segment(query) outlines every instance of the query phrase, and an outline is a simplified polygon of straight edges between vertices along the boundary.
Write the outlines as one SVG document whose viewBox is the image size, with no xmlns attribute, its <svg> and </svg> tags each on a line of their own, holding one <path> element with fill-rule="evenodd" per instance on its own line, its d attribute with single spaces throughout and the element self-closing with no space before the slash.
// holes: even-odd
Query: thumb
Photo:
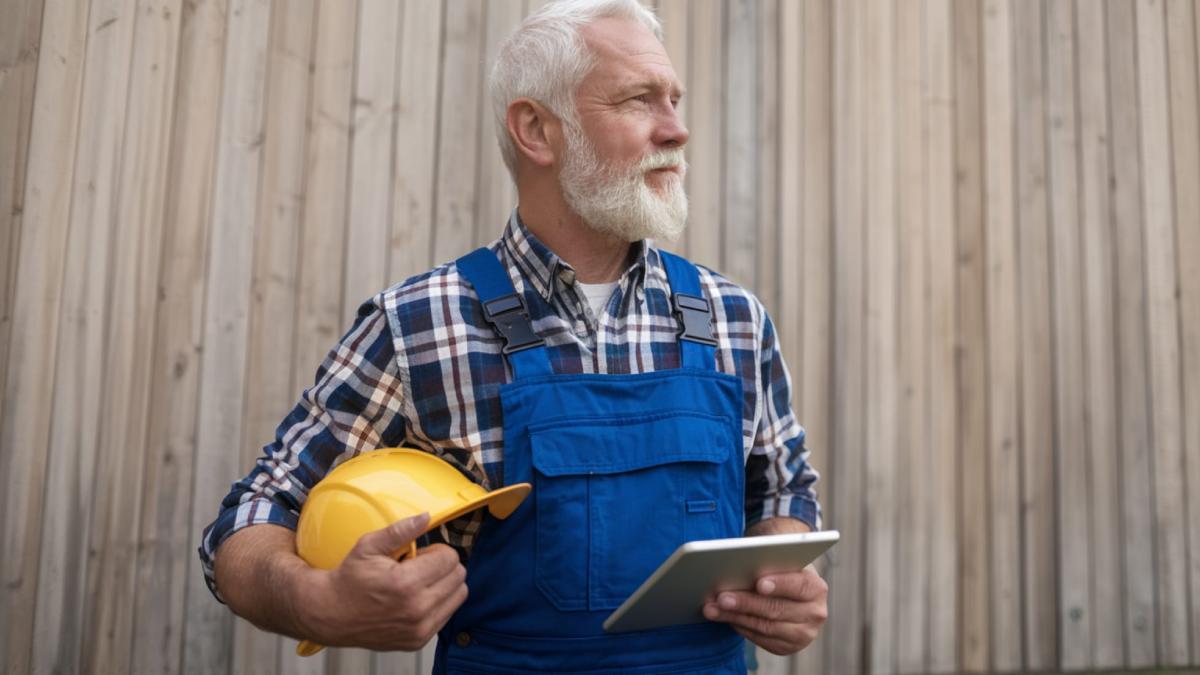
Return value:
<svg viewBox="0 0 1200 675">
<path fill-rule="evenodd" d="M 397 521 L 386 527 L 362 535 L 355 546 L 354 553 L 361 555 L 380 555 L 392 557 L 420 535 L 428 524 L 430 517 L 427 512 Z"/>
</svg>

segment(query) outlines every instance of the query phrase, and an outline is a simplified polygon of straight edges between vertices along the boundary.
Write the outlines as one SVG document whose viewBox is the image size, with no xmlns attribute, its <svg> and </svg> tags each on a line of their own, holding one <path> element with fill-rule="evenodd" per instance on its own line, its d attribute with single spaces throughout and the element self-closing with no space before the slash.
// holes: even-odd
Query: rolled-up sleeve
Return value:
<svg viewBox="0 0 1200 675">
<path fill-rule="evenodd" d="M 276 524 L 296 530 L 300 512 L 310 490 L 339 459 L 377 448 L 401 445 L 406 431 L 401 409 L 403 390 L 398 376 L 393 339 L 386 315 L 377 299 L 361 306 L 352 328 L 330 352 L 318 370 L 313 386 L 304 391 L 299 402 L 277 428 L 275 440 L 266 446 L 249 474 L 235 483 L 222 501 L 216 519 L 204 530 L 199 551 L 206 582 L 217 599 L 223 602 L 214 578 L 213 561 L 216 550 L 234 532 L 256 524 Z"/>
<path fill-rule="evenodd" d="M 820 476 L 809 462 L 809 451 L 805 444 L 805 432 L 794 416 L 791 405 L 791 380 L 778 346 L 773 323 L 763 310 L 760 334 L 760 416 L 753 446 L 746 465 L 746 526 L 749 527 L 762 520 L 774 517 L 791 517 L 806 523 L 814 532 L 821 528 L 821 511 L 814 488 Z"/>
</svg>

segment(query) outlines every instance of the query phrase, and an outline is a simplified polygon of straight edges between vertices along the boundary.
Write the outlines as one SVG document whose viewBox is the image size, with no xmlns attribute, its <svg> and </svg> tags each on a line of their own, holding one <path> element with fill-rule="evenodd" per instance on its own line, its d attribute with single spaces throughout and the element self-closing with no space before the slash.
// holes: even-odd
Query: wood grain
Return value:
<svg viewBox="0 0 1200 675">
<path fill-rule="evenodd" d="M 1200 193 L 1193 187 L 1200 184 L 1200 115 L 1183 112 L 1198 109 L 1198 81 L 1197 20 L 1194 3 L 1169 0 L 1166 5 L 1169 84 L 1170 89 L 1172 172 L 1174 176 L 1175 257 L 1177 266 L 1176 294 L 1180 324 L 1180 372 L 1183 414 L 1181 448 L 1185 467 L 1183 492 L 1187 506 L 1186 515 L 1188 614 L 1189 632 L 1185 638 L 1190 648 L 1189 663 L 1200 657 L 1200 601 L 1196 597 L 1200 587 L 1200 495 L 1200 430 L 1200 353 L 1200 326 L 1196 322 L 1200 315 L 1200 266 L 1194 258 L 1200 249 Z"/>
<path fill-rule="evenodd" d="M 930 342 L 930 426 L 931 460 L 927 471 L 928 488 L 932 493 L 932 515 L 928 526 L 931 539 L 929 617 L 929 668 L 931 672 L 952 672 L 958 669 L 960 615 L 958 577 L 959 566 L 957 541 L 960 456 L 958 449 L 957 372 L 955 324 L 957 293 L 955 282 L 955 221 L 954 74 L 953 12 L 958 3 L 941 0 L 928 4 L 925 15 L 926 113 L 929 126 L 927 153 L 926 196 L 929 222 L 928 257 L 931 295 L 929 300 Z"/>
<path fill-rule="evenodd" d="M 89 25 L 87 11 L 79 12 L 74 3 L 49 1 L 45 4 L 41 48 L 56 58 L 39 59 L 26 171 L 23 219 L 39 226 L 23 229 L 15 278 L 18 291 L 12 306 L 12 320 L 0 431 L 0 471 L 4 494 L 2 527 L 4 559 L 0 564 L 0 659 L 8 673 L 25 673 L 31 669 L 43 530 L 43 500 L 51 434 L 58 342 L 60 334 L 65 248 L 72 222 L 71 197 L 74 192 L 79 113 L 84 99 L 83 76 Z M 70 659 L 79 657 L 78 642 L 66 646 Z"/>
<path fill-rule="evenodd" d="M 105 546 L 107 507 L 116 477 L 114 471 L 125 448 L 105 442 L 124 431 L 119 403 L 115 411 L 107 392 L 110 384 L 124 404 L 133 392 L 120 381 L 125 373 L 111 362 L 110 333 L 125 308 L 103 311 L 113 299 L 105 292 L 118 268 L 115 263 L 121 239 L 130 235 L 119 216 L 121 183 L 106 176 L 122 169 L 129 68 L 136 17 L 134 2 L 100 2 L 92 7 L 81 105 L 80 133 L 97 141 L 78 153 L 72 197 L 71 232 L 81 234 L 67 239 L 67 267 L 63 280 L 63 331 L 59 344 L 55 408 L 43 514 L 45 531 L 39 563 L 47 572 L 38 576 L 38 621 L 33 658 L 33 669 L 90 669 L 95 653 L 111 651 L 95 630 L 97 615 L 121 608 L 97 597 L 107 589 L 98 579 L 110 569 L 109 558 L 122 549 Z M 77 552 L 81 545 L 106 555 L 84 558 Z M 61 644 L 50 636 L 66 634 Z"/>
<path fill-rule="evenodd" d="M 183 666 L 186 591 L 195 556 L 193 541 L 192 468 L 196 453 L 196 428 L 200 358 L 203 341 L 203 310 L 212 176 L 216 158 L 226 9 L 223 2 L 208 2 L 181 9 L 176 78 L 192 84 L 176 88 L 169 157 L 187 156 L 188 162 L 171 161 L 165 176 L 163 221 L 172 224 L 163 230 L 162 263 L 155 282 L 159 307 L 156 313 L 150 386 L 151 396 L 142 496 L 134 630 L 140 644 L 154 644 L 154 649 L 134 648 L 131 668 L 136 672 L 179 673 Z M 206 518 L 216 515 L 209 503 L 199 507 Z M 204 603 L 216 603 L 205 591 Z"/>
<path fill-rule="evenodd" d="M 1045 74 L 1043 68 L 1043 4 L 1039 2 L 1014 3 L 1014 23 L 1016 40 L 1015 79 L 1018 101 L 1016 127 L 1017 163 L 1019 311 L 1022 407 L 1021 432 L 1024 639 L 1025 669 L 1040 670 L 1055 668 L 1058 661 L 1057 604 L 1044 599 L 1057 596 L 1054 484 L 1053 376 L 1052 363 L 1048 213 L 1045 112 Z"/>
<path fill-rule="evenodd" d="M 433 265 L 432 240 L 434 229 L 434 186 L 437 162 L 437 135 L 429 132 L 438 125 L 440 68 L 432 67 L 424 55 L 432 54 L 441 44 L 445 11 L 443 3 L 433 8 L 428 3 L 410 2 L 405 4 L 403 42 L 412 53 L 408 58 L 402 58 L 399 71 L 399 86 L 400 97 L 397 125 L 397 155 L 404 159 L 397 164 L 394 186 L 395 213 L 391 236 L 390 279 L 396 281 L 419 274 Z"/>
<path fill-rule="evenodd" d="M 1156 578 L 1153 554 L 1154 542 L 1151 471 L 1150 404 L 1147 353 L 1145 246 L 1142 207 L 1140 135 L 1136 33 L 1127 27 L 1135 26 L 1134 1 L 1124 0 L 1108 4 L 1107 30 L 1110 95 L 1109 99 L 1112 172 L 1109 193 L 1116 246 L 1116 315 L 1124 317 L 1140 317 L 1142 321 L 1119 321 L 1117 337 L 1118 424 L 1121 450 L 1121 533 L 1126 542 L 1122 552 L 1123 622 L 1127 667 L 1146 667 L 1157 662 Z"/>
<path fill-rule="evenodd" d="M 402 5 L 391 0 L 360 0 L 358 17 L 357 50 L 353 96 L 351 148 L 342 307 L 342 325 L 349 325 L 359 305 L 387 286 L 389 241 L 393 214 L 392 176 L 395 164 L 395 138 L 398 106 L 397 65 L 403 53 L 400 43 Z"/>
<path fill-rule="evenodd" d="M 1075 24 L 1073 3 L 1048 3 L 1046 21 L 1048 188 L 1051 265 L 1055 433 L 1057 485 L 1059 592 L 1060 662 L 1063 668 L 1074 670 L 1091 667 L 1093 647 L 1091 588 L 1088 542 L 1090 505 L 1085 424 L 1083 305 L 1080 244 L 1078 156 L 1079 148 L 1076 100 Z"/>
<path fill-rule="evenodd" d="M 1089 503 L 1090 518 L 1089 557 L 1092 587 L 1093 668 L 1115 668 L 1125 665 L 1122 619 L 1120 540 L 1120 500 L 1113 498 L 1120 493 L 1118 436 L 1116 329 L 1114 275 L 1114 236 L 1107 180 L 1111 172 L 1106 58 L 1105 5 L 1097 3 L 1080 2 L 1076 4 L 1076 33 L 1079 98 L 1078 108 L 1080 153 L 1079 192 L 1084 300 L 1084 374 L 1086 457 L 1090 468 Z"/>
<path fill-rule="evenodd" d="M 833 236 L 833 258 L 839 262 L 832 270 L 833 330 L 837 338 L 832 347 L 833 365 L 830 448 L 836 471 L 829 526 L 844 533 L 837 550 L 830 557 L 830 607 L 829 638 L 835 646 L 827 665 L 832 673 L 862 672 L 870 667 L 864 658 L 871 644 L 864 614 L 866 567 L 866 518 L 863 493 L 865 432 L 859 412 L 865 399 L 865 353 L 864 314 L 866 266 L 865 245 L 866 150 L 863 131 L 866 120 L 865 18 L 858 3 L 835 3 L 833 9 L 833 115 L 837 122 L 833 128 L 834 185 L 833 208 L 837 223 Z"/>
<path fill-rule="evenodd" d="M 727 0 L 723 28 L 726 47 L 722 118 L 726 121 L 722 138 L 724 171 L 720 191 L 724 196 L 719 214 L 719 236 L 720 256 L 712 260 L 736 282 L 751 288 L 758 288 L 758 237 L 766 235 L 763 222 L 771 217 L 760 213 L 756 190 L 762 183 L 758 158 L 763 151 L 758 142 L 760 99 L 756 94 L 756 75 L 760 68 L 756 46 L 759 40 L 757 20 L 761 8 L 759 0 Z"/>
<path fill-rule="evenodd" d="M 722 141 L 724 126 L 722 93 L 724 69 L 723 1 L 719 0 L 692 0 L 689 4 L 690 18 L 689 61 L 687 87 L 689 102 L 686 122 L 690 131 L 690 139 L 686 147 L 689 169 L 687 177 L 689 200 L 689 222 L 681 252 L 693 261 L 710 265 L 720 265 L 721 230 L 724 147 Z"/>
<path fill-rule="evenodd" d="M 23 202 L 39 52 L 38 45 L 41 33 L 44 0 L 21 0 L 18 4 L 10 6 L 6 19 L 0 26 L 0 383 L 5 381 L 9 361 L 7 357 L 15 297 L 20 235 L 23 218 Z"/>
<path fill-rule="evenodd" d="M 484 5 L 482 0 L 447 0 L 444 43 L 445 55 L 441 82 L 442 100 L 453 102 L 440 108 L 439 116 L 434 219 L 437 224 L 432 237 L 433 264 L 440 264 L 454 259 L 470 251 L 475 242 L 478 187 L 479 136 L 482 131 L 491 131 L 480 120 L 477 111 L 482 108 L 482 53 L 484 45 Z M 501 223 L 505 214 L 495 217 L 494 223 Z"/>
<path fill-rule="evenodd" d="M 871 156 L 866 171 L 865 255 L 866 259 L 865 338 L 865 507 L 866 542 L 865 589 L 865 617 L 871 636 L 870 673 L 894 673 L 897 647 L 896 596 L 890 591 L 895 579 L 894 564 L 897 548 L 897 474 L 900 463 L 905 461 L 908 448 L 896 449 L 895 440 L 898 436 L 897 285 L 898 260 L 895 119 L 887 104 L 896 99 L 896 43 L 894 15 L 884 5 L 867 16 L 865 63 L 868 71 L 865 140 Z"/>
<path fill-rule="evenodd" d="M 1147 319 L 1156 328 L 1148 334 L 1153 483 L 1158 622 L 1158 664 L 1183 665 L 1189 662 L 1186 518 L 1184 479 L 1179 338 L 1178 279 L 1173 246 L 1176 225 L 1173 212 L 1172 149 L 1168 80 L 1166 16 L 1164 4 L 1158 0 L 1147 0 L 1136 3 L 1139 82 L 1140 128 L 1142 155 L 1142 199 L 1146 267 Z"/>
<path fill-rule="evenodd" d="M 897 543 L 896 578 L 907 580 L 896 588 L 895 671 L 906 673 L 925 672 L 928 668 L 929 587 L 933 581 L 929 568 L 931 500 L 926 471 L 931 461 L 929 437 L 929 308 L 928 222 L 925 187 L 927 172 L 925 132 L 927 117 L 924 104 L 923 40 L 925 3 L 921 0 L 908 0 L 897 7 L 897 222 L 899 243 L 898 264 L 899 417 L 898 444 L 904 455 L 897 468 Z"/>
<path fill-rule="evenodd" d="M 354 64 L 358 2 L 319 2 L 315 4 L 314 35 L 310 91 L 306 112 L 307 128 L 305 184 L 303 196 L 302 219 L 297 264 L 297 287 L 291 391 L 297 392 L 311 384 L 317 367 L 347 326 L 343 318 L 341 286 L 345 261 L 345 236 L 350 188 L 347 180 L 352 142 Z"/>
<path fill-rule="evenodd" d="M 960 457 L 958 541 L 961 625 L 960 646 L 960 669 L 965 672 L 989 672 L 991 657 L 989 586 L 990 545 L 987 467 L 987 387 L 986 356 L 989 343 L 985 315 L 983 180 L 982 111 L 983 79 L 980 27 L 982 9 L 980 0 L 967 0 L 954 3 L 955 195 L 956 244 L 955 262 L 957 383 L 958 453 Z"/>
<path fill-rule="evenodd" d="M 236 0 L 228 5 L 228 48 L 225 56 L 217 153 L 214 168 L 203 330 L 193 479 L 192 546 L 198 549 L 201 530 L 215 515 L 215 508 L 229 488 L 229 476 L 244 475 L 250 468 L 241 461 L 242 432 L 255 228 L 262 147 L 271 3 L 267 0 Z M 214 602 L 203 580 L 198 559 L 193 559 L 188 575 L 184 671 L 233 670 L 235 624 L 228 609 Z"/>
<path fill-rule="evenodd" d="M 998 671 L 1015 671 L 1021 669 L 1023 637 L 1022 633 L 1021 544 L 1020 438 L 1019 331 L 1014 319 L 1018 305 L 1018 278 L 1015 121 L 1017 103 L 1013 67 L 1013 11 L 1011 3 L 1001 0 L 986 0 L 983 13 L 984 127 L 984 163 L 985 255 L 988 403 L 988 471 L 990 543 L 989 589 L 991 653 L 991 667 Z"/>
</svg>

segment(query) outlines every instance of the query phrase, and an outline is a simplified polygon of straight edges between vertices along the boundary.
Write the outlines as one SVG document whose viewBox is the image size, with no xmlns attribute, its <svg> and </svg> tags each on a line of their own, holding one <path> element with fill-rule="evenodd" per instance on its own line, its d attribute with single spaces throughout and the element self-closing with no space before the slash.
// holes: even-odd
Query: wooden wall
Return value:
<svg viewBox="0 0 1200 675">
<path fill-rule="evenodd" d="M 795 659 L 762 659 L 764 673 L 885 673 L 1079 670 L 1200 665 L 1200 115 L 1197 46 L 1200 10 L 1192 0 L 658 0 L 671 56 L 687 86 L 692 222 L 680 249 L 755 289 L 773 312 L 793 375 L 796 411 L 808 429 L 828 523 L 845 537 L 825 566 L 833 615 L 821 641 Z M 500 40 L 538 0 L 5 0 L 0 9 L 0 525 L 0 660 L 9 672 L 399 673 L 428 668 L 428 656 L 338 650 L 300 661 L 290 643 L 238 623 L 205 589 L 194 549 L 231 481 L 243 474 L 364 297 L 497 235 L 514 200 L 485 116 L 484 71 Z"/>
</svg>

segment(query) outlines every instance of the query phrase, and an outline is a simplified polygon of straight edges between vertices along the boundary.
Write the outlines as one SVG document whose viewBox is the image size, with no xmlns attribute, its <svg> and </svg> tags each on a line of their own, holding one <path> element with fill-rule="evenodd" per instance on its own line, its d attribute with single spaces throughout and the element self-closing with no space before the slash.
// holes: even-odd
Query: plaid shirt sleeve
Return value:
<svg viewBox="0 0 1200 675">
<path fill-rule="evenodd" d="M 819 476 L 808 462 L 809 452 L 805 445 L 805 432 L 794 416 L 791 405 L 791 379 L 777 344 L 774 326 L 764 309 L 758 306 L 762 320 L 760 352 L 761 414 L 752 450 L 746 465 L 746 527 L 768 518 L 786 516 L 805 522 L 814 532 L 821 528 L 821 512 L 814 488 Z"/>
<path fill-rule="evenodd" d="M 217 588 L 213 570 L 214 554 L 222 542 L 235 532 L 249 526 L 268 523 L 296 529 L 301 508 L 309 492 L 336 462 L 370 449 L 401 445 L 407 428 L 400 412 L 402 389 L 399 380 L 392 335 L 380 296 L 360 307 L 354 325 L 319 366 L 314 385 L 303 393 L 299 402 L 277 428 L 275 441 L 265 447 L 250 473 L 236 483 L 222 501 L 217 518 L 204 531 L 199 552 L 207 584 L 218 600 L 224 602 Z"/>
</svg>

